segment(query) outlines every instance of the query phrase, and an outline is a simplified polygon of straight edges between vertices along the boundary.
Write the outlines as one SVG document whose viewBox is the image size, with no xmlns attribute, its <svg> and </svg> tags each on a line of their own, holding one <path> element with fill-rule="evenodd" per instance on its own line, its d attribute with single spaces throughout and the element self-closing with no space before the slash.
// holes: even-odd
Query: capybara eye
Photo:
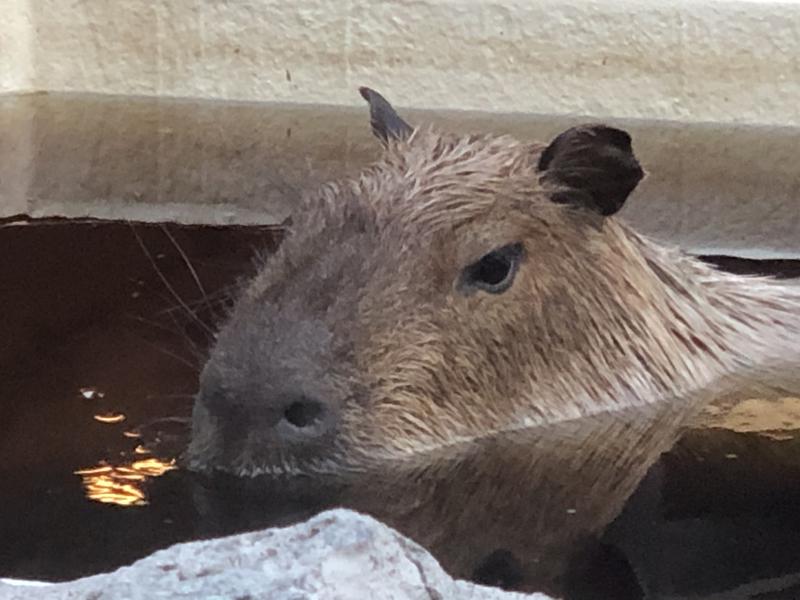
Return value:
<svg viewBox="0 0 800 600">
<path fill-rule="evenodd" d="M 475 262 L 465 268 L 461 276 L 458 287 L 465 293 L 469 293 L 477 289 L 496 294 L 506 291 L 512 284 L 523 255 L 523 247 L 521 243 L 515 243 L 491 251 Z"/>
</svg>

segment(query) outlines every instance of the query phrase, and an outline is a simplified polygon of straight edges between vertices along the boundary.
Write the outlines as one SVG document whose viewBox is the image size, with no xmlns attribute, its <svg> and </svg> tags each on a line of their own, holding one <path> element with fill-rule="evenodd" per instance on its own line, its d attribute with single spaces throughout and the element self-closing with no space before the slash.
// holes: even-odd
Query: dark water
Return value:
<svg viewBox="0 0 800 600">
<path fill-rule="evenodd" d="M 2 495 L 0 523 L 0 543 L 0 577 L 63 580 L 112 569 L 175 542 L 299 520 L 324 506 L 341 502 L 370 512 L 391 511 L 388 521 L 429 547 L 458 576 L 515 588 L 530 569 L 565 581 L 569 598 L 800 598 L 800 450 L 795 435 L 800 425 L 790 419 L 769 436 L 717 428 L 694 428 L 646 474 L 638 471 L 635 452 L 624 462 L 611 444 L 604 455 L 586 457 L 585 469 L 574 473 L 554 459 L 548 464 L 506 459 L 526 455 L 513 450 L 522 442 L 509 438 L 473 449 L 473 460 L 458 461 L 439 481 L 398 484 L 397 477 L 376 482 L 370 494 L 335 489 L 313 496 L 296 496 L 284 490 L 245 489 L 234 482 L 202 482 L 171 464 L 182 450 L 198 370 L 209 335 L 206 327 L 220 319 L 238 278 L 251 273 L 255 254 L 276 248 L 281 233 L 266 227 L 191 227 L 66 221 L 0 226 L 0 332 L 0 443 Z M 797 261 L 744 261 L 715 256 L 712 261 L 729 270 L 797 276 L 800 272 Z M 636 415 L 640 447 L 653 443 L 662 414 Z M 582 539 L 580 524 L 623 509 L 599 538 Z M 538 433 L 537 448 L 548 448 L 548 440 L 570 440 L 570 432 L 554 427 Z M 549 488 L 525 489 L 524 482 L 532 469 L 546 469 Z M 620 418 L 604 423 L 599 419 L 590 426 L 603 439 L 615 439 Z M 500 465 L 490 480 L 479 477 L 481 460 Z M 582 504 L 561 503 L 559 494 L 567 488 Z M 556 507 L 544 517 L 530 507 Z M 544 548 L 558 548 L 557 557 L 538 553 Z"/>
</svg>

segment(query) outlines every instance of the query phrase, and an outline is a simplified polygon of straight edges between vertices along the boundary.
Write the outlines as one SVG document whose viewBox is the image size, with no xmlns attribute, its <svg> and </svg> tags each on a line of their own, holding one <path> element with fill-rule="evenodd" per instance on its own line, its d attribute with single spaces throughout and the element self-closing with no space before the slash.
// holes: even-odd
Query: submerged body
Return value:
<svg viewBox="0 0 800 600">
<path fill-rule="evenodd" d="M 625 132 L 599 125 L 570 129 L 548 145 L 522 143 L 507 137 L 449 135 L 409 127 L 378 94 L 363 90 L 372 110 L 373 128 L 386 145 L 384 157 L 354 180 L 328 185 L 307 198 L 294 217 L 293 231 L 246 289 L 222 329 L 202 376 L 187 463 L 194 470 L 254 479 L 265 487 L 297 486 L 329 491 L 328 501 L 369 511 L 426 545 L 456 576 L 475 576 L 485 556 L 504 551 L 514 555 L 521 589 L 552 588 L 568 548 L 608 524 L 655 459 L 674 442 L 681 428 L 704 403 L 717 395 L 743 393 L 763 385 L 791 385 L 800 359 L 800 291 L 771 281 L 727 275 L 638 235 L 613 216 L 643 175 Z"/>
</svg>

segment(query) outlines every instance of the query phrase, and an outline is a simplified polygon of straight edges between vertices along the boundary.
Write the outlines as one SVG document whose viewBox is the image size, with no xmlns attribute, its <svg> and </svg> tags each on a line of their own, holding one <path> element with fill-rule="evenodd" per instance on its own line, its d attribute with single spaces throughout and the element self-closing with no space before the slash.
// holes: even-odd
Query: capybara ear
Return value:
<svg viewBox="0 0 800 600">
<path fill-rule="evenodd" d="M 553 187 L 552 201 L 582 207 L 604 216 L 612 215 L 621 209 L 627 198 L 645 174 L 632 150 L 630 135 L 625 131 L 604 125 L 582 125 L 568 130 L 558 135 L 542 153 L 539 160 L 540 180 L 543 184 Z"/>
<path fill-rule="evenodd" d="M 359 91 L 363 98 L 368 102 L 370 110 L 370 121 L 373 133 L 384 143 L 388 143 L 389 139 L 402 140 L 407 139 L 414 129 L 400 117 L 392 106 L 381 94 L 367 87 L 360 87 Z"/>
</svg>

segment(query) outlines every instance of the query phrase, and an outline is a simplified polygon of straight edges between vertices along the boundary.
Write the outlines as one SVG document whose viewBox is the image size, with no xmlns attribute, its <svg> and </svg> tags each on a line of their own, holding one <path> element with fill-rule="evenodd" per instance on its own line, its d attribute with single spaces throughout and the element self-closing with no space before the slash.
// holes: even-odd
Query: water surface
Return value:
<svg viewBox="0 0 800 600">
<path fill-rule="evenodd" d="M 185 443 L 191 401 L 211 326 L 221 318 L 238 278 L 252 272 L 256 254 L 268 252 L 279 244 L 280 232 L 271 227 L 201 227 L 63 221 L 0 226 L 5 259 L 0 265 L 0 327 L 6 334 L 0 347 L 0 406 L 3 501 L 0 513 L 0 538 L 15 541 L 0 548 L 0 576 L 61 581 L 114 568 L 174 542 L 296 521 L 328 505 L 341 503 L 377 514 L 429 547 L 456 575 L 514 588 L 531 576 L 567 581 L 571 598 L 795 598 L 800 580 L 800 512 L 800 461 L 796 437 L 800 424 L 800 400 L 712 408 L 681 442 L 648 471 L 636 461 L 636 452 L 656 439 L 658 413 L 566 424 L 538 432 L 535 440 L 499 439 L 468 452 L 444 474 L 419 482 L 393 475 L 366 494 L 343 490 L 303 497 L 269 490 L 249 490 L 236 485 L 210 486 L 173 466 Z M 629 452 L 605 443 L 585 446 L 603 451 L 583 456 L 580 469 L 561 463 L 566 443 L 588 430 L 601 441 L 630 435 L 634 423 L 642 442 Z M 732 270 L 797 275 L 796 262 L 753 262 L 715 256 L 714 262 Z M 592 524 L 610 519 L 622 508 L 622 514 L 596 539 L 583 539 Z M 480 477 L 486 463 L 500 465 L 489 481 Z M 519 484 L 529 478 L 552 483 L 531 489 Z"/>
</svg>

